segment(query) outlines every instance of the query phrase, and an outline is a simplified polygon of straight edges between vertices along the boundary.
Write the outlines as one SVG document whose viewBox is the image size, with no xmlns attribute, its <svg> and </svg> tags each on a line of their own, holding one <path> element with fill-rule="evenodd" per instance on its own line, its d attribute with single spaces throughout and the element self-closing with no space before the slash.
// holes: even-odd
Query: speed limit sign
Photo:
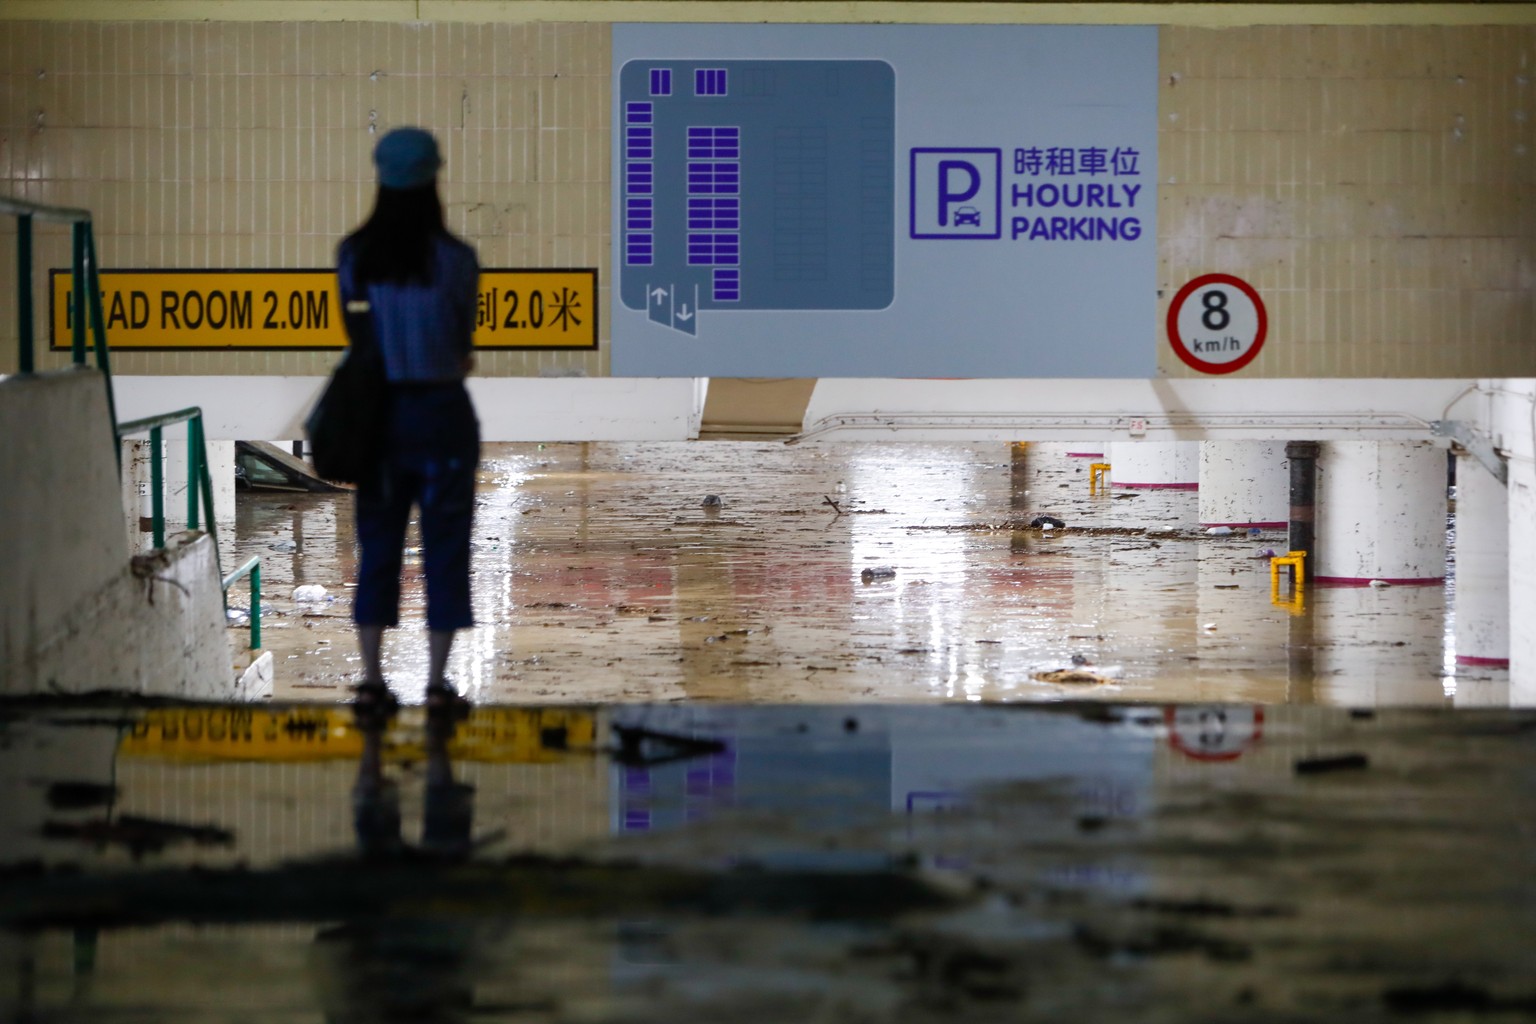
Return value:
<svg viewBox="0 0 1536 1024">
<path fill-rule="evenodd" d="M 1208 274 L 1193 279 L 1181 288 L 1170 305 L 1167 317 L 1168 334 L 1175 353 L 1185 364 L 1203 373 L 1214 374 L 1232 373 L 1249 364 L 1260 353 L 1267 331 L 1267 314 L 1258 293 L 1245 281 L 1228 274 Z"/>
</svg>

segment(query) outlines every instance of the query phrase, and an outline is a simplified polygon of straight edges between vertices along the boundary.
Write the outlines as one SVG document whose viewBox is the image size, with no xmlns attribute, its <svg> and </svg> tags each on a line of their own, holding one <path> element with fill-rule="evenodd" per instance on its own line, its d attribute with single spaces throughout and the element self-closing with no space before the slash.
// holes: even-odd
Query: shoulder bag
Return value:
<svg viewBox="0 0 1536 1024">
<path fill-rule="evenodd" d="M 386 420 L 386 376 L 373 328 L 372 315 L 366 300 L 344 301 L 344 320 L 350 344 L 304 424 L 317 474 L 334 482 L 362 484 L 376 472 L 384 451 Z"/>
</svg>

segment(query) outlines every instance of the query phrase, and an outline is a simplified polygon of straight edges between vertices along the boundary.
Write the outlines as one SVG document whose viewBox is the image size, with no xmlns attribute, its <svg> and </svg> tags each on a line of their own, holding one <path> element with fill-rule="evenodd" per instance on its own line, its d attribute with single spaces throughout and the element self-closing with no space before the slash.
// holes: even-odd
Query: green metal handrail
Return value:
<svg viewBox="0 0 1536 1024">
<path fill-rule="evenodd" d="M 259 650 L 261 646 L 260 620 L 261 616 L 261 576 L 259 556 L 253 556 L 239 568 L 222 579 L 222 586 L 225 593 L 227 607 L 227 595 L 231 586 L 243 576 L 250 575 L 251 606 L 250 611 L 250 646 L 252 650 Z"/>
<path fill-rule="evenodd" d="M 90 210 L 51 206 L 0 196 L 0 214 L 15 216 L 17 223 L 18 326 L 18 373 L 25 374 L 35 373 L 35 308 L 33 292 L 33 226 L 36 221 L 69 224 L 72 231 L 72 362 L 79 367 L 86 364 L 86 332 L 89 325 L 97 366 L 105 380 L 109 417 L 115 423 L 116 415 L 99 280 L 99 273 Z"/>
<path fill-rule="evenodd" d="M 124 423 L 117 423 L 97 257 L 90 210 L 51 206 L 0 196 L 0 215 L 14 216 L 17 222 L 18 370 L 22 375 L 35 373 L 35 315 L 33 289 L 33 222 L 71 224 L 71 349 L 73 365 L 84 366 L 87 361 L 87 332 L 89 328 L 96 364 L 105 381 L 109 420 L 114 426 L 113 445 L 121 476 L 121 441 L 128 436 L 149 432 L 151 448 L 152 528 L 155 548 L 165 547 L 165 516 L 163 504 L 163 427 L 184 421 L 188 423 L 188 494 L 187 529 L 199 529 L 199 498 L 214 551 L 216 568 L 221 566 L 201 408 L 192 408 Z M 254 558 L 222 582 L 227 614 L 228 588 L 247 572 L 252 576 L 252 648 L 260 648 L 260 559 Z"/>
<path fill-rule="evenodd" d="M 148 432 L 150 442 L 152 526 L 153 543 L 157 549 L 165 546 L 165 523 L 163 462 L 165 458 L 162 429 L 183 421 L 188 423 L 187 530 L 200 529 L 199 509 L 207 523 L 206 531 L 214 547 L 215 565 L 222 567 L 213 502 L 211 474 L 207 457 L 202 411 L 199 406 L 117 424 L 117 440 Z M 260 645 L 260 581 L 259 558 L 254 558 L 222 581 L 226 614 L 228 607 L 228 590 L 243 574 L 252 573 L 251 646 L 256 650 Z"/>
<path fill-rule="evenodd" d="M 211 476 L 208 468 L 202 425 L 202 412 L 198 406 L 119 424 L 117 428 L 118 440 L 137 434 L 149 432 L 151 451 L 152 529 L 154 546 L 159 549 L 165 545 L 165 514 L 163 496 L 163 428 L 181 422 L 188 422 L 188 485 L 187 526 L 189 530 L 199 529 L 199 491 L 202 499 L 202 509 L 208 524 L 207 530 L 214 544 L 216 559 L 218 555 L 218 542 L 212 500 Z"/>
</svg>

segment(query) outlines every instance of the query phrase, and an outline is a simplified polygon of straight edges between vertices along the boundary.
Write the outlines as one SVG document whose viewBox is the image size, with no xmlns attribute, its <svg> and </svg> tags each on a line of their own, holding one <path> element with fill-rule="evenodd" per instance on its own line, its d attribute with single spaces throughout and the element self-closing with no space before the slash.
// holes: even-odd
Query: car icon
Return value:
<svg viewBox="0 0 1536 1024">
<path fill-rule="evenodd" d="M 973 206 L 961 206 L 955 210 L 954 221 L 954 226 L 981 226 L 981 212 Z"/>
</svg>

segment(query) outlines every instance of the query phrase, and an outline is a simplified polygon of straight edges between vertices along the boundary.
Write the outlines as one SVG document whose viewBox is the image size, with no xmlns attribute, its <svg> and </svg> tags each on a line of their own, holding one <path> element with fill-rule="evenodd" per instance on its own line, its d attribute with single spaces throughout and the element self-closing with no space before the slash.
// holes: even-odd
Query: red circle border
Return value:
<svg viewBox="0 0 1536 1024">
<path fill-rule="evenodd" d="M 1267 335 L 1267 311 L 1262 300 L 1254 288 L 1241 279 L 1229 274 L 1213 273 L 1199 276 L 1185 284 L 1170 303 L 1166 323 L 1170 344 L 1177 356 L 1190 368 L 1209 374 L 1224 374 L 1236 372 L 1249 364 L 1260 353 Z M 1227 363 L 1212 363 L 1200 359 L 1188 350 L 1178 332 L 1178 314 L 1190 294 L 1201 287 L 1209 284 L 1228 284 L 1240 290 L 1253 302 L 1256 311 L 1258 324 L 1255 338 L 1249 350 L 1237 359 Z"/>
</svg>

